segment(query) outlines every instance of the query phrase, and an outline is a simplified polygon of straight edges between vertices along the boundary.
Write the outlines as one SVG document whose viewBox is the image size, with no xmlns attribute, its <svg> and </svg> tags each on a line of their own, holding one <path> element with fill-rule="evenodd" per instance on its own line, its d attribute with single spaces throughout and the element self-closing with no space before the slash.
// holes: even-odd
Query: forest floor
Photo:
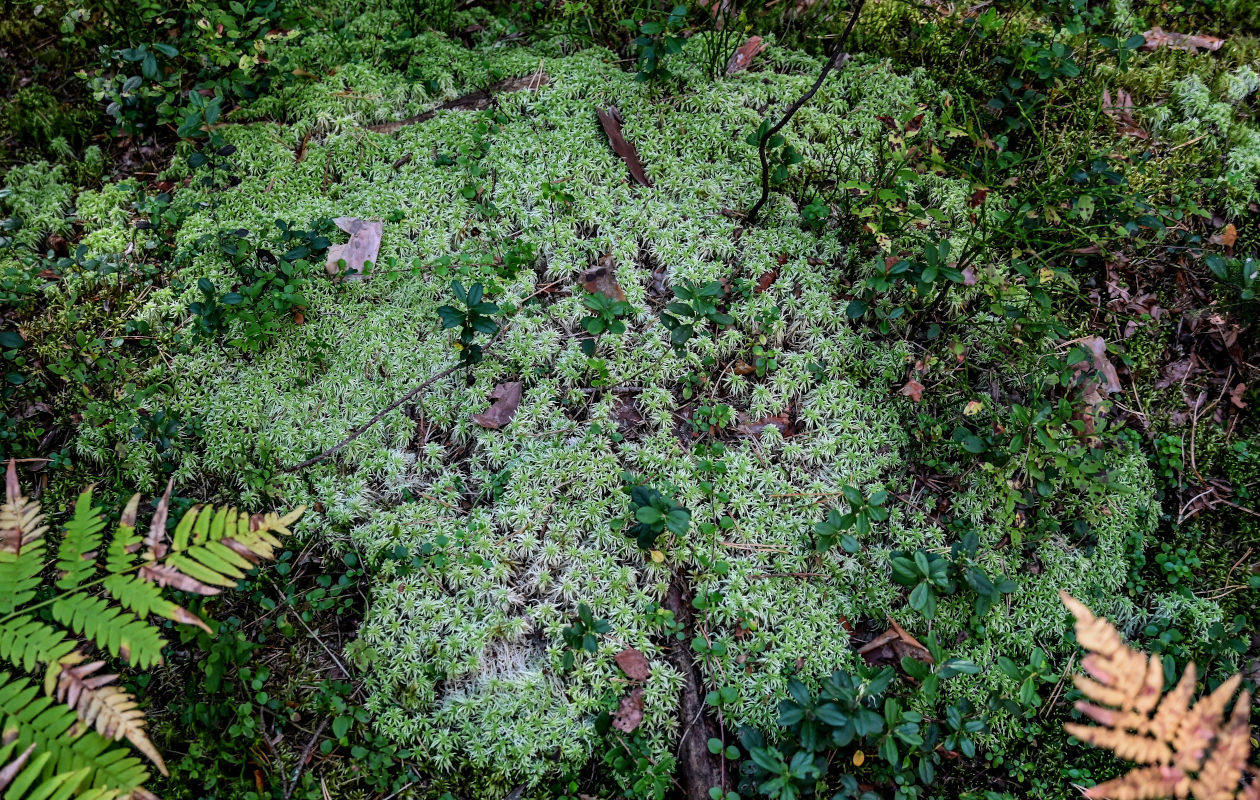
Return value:
<svg viewBox="0 0 1260 800">
<path fill-rule="evenodd" d="M 854 6 L 821 2 L 716 10 L 563 3 L 465 8 L 331 0 L 307 8 L 208 2 L 178 13 L 41 6 L 0 23 L 7 75 L 0 118 L 0 350 L 5 358 L 0 448 L 48 511 L 60 511 L 89 483 L 110 509 L 174 483 L 173 510 L 213 501 L 255 512 L 307 507 L 288 549 L 223 596 L 184 600 L 216 633 L 171 625 L 167 664 L 127 675 L 172 774 L 148 786 L 166 798 L 799 797 L 1063 797 L 1124 771 L 1122 763 L 1067 736 L 1078 652 L 1058 592 L 1069 591 L 1161 659 L 1170 684 L 1192 660 L 1210 689 L 1235 672 L 1260 679 L 1260 365 L 1256 361 L 1260 274 L 1260 20 L 1248 2 L 912 4 L 882 0 Z M 862 687 L 843 720 L 816 708 L 849 695 Z M 761 138 L 803 96 L 783 130 Z"/>
</svg>

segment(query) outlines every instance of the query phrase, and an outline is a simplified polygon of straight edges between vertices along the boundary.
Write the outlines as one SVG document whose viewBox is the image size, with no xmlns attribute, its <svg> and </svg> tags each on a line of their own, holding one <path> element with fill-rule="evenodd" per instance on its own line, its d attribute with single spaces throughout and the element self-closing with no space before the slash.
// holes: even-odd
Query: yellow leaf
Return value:
<svg viewBox="0 0 1260 800">
<path fill-rule="evenodd" d="M 659 550 L 652 550 L 650 553 L 650 557 L 653 562 L 659 564 L 664 562 L 665 556 L 663 552 Z"/>
<path fill-rule="evenodd" d="M 854 752 L 852 759 L 853 766 L 860 766 L 864 763 L 865 759 L 864 753 L 860 750 Z"/>
<path fill-rule="evenodd" d="M 964 411 L 964 416 L 972 416 L 983 410 L 983 404 L 981 401 L 973 400 L 966 404 Z"/>
</svg>

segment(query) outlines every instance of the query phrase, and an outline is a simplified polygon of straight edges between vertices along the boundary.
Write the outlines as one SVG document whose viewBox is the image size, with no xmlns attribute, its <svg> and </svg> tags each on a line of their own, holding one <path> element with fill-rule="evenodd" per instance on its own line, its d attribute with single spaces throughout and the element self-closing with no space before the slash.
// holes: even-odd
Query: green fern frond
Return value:
<svg viewBox="0 0 1260 800">
<path fill-rule="evenodd" d="M 46 800 L 73 796 L 81 800 L 157 800 L 141 786 L 148 776 L 143 763 L 111 740 L 125 738 L 165 774 L 161 756 L 144 731 L 144 716 L 135 699 L 115 684 L 117 675 L 102 673 L 103 661 L 91 661 L 77 648 L 81 638 L 135 667 L 146 668 L 162 662 L 163 639 L 150 618 L 156 615 L 211 631 L 204 621 L 162 595 L 165 586 L 210 596 L 234 584 L 262 560 L 274 558 L 282 536 L 305 509 L 300 508 L 282 517 L 274 513 L 249 516 L 231 508 L 196 507 L 185 514 L 168 544 L 166 528 L 173 482 L 169 482 L 143 540 L 135 531 L 140 498 L 133 495 L 107 542 L 101 509 L 93 506 L 91 490 L 80 494 L 57 549 L 56 576 L 46 584 L 47 554 L 40 505 L 21 495 L 12 459 L 5 480 L 5 503 L 0 509 L 0 658 L 32 676 L 43 672 L 44 693 L 31 681 L 0 672 L 0 771 L 9 788 L 0 787 L 0 800 Z"/>
<path fill-rule="evenodd" d="M 20 750 L 35 745 L 37 751 L 51 754 L 50 769 L 61 773 L 89 769 L 91 778 L 85 783 L 124 796 L 141 786 L 149 776 L 144 764 L 127 750 L 94 731 L 77 724 L 80 720 L 73 710 L 45 695 L 30 681 L 0 673 L 0 730 L 4 741 L 12 740 Z"/>
<path fill-rule="evenodd" d="M 71 594 L 56 599 L 52 605 L 52 616 L 59 623 L 69 628 L 76 634 L 84 636 L 115 657 L 121 657 L 136 666 L 147 668 L 162 663 L 161 651 L 166 643 L 156 629 L 135 615 L 117 608 L 103 598 L 84 594 Z"/>
<path fill-rule="evenodd" d="M 106 555 L 105 570 L 111 574 L 119 574 L 134 569 L 136 561 L 136 553 L 143 543 L 135 528 L 136 514 L 141 496 L 137 493 L 130 500 L 111 539 Z"/>
<path fill-rule="evenodd" d="M 72 773 L 57 773 L 47 778 L 43 777 L 47 763 L 51 757 L 49 753 L 37 753 L 34 744 L 19 752 L 15 744 L 0 747 L 0 791 L 4 791 L 3 800 L 65 800 L 73 795 L 90 770 L 82 770 Z"/>
<path fill-rule="evenodd" d="M 91 489 L 79 495 L 72 516 L 65 524 L 63 538 L 59 547 L 57 567 L 62 576 L 56 583 L 57 588 L 64 590 L 75 589 L 87 580 L 95 571 L 94 559 L 101 545 L 105 522 L 101 515 L 103 510 L 92 505 L 92 493 Z"/>
<path fill-rule="evenodd" d="M 179 623 L 195 625 L 208 633 L 213 633 L 212 629 L 201 619 L 183 607 L 166 599 L 163 595 L 158 584 L 149 582 L 139 575 L 111 575 L 104 580 L 103 587 L 121 606 L 141 618 L 153 615 L 160 616 Z"/>
<path fill-rule="evenodd" d="M 40 665 L 54 663 L 74 650 L 75 644 L 63 631 L 28 616 L 19 616 L 0 625 L 0 657 L 27 672 L 35 672 Z"/>
<path fill-rule="evenodd" d="M 13 613 L 35 598 L 40 581 L 40 576 L 45 564 L 44 555 L 44 541 L 37 540 L 18 553 L 0 551 L 0 587 L 4 587 L 4 591 L 0 593 L 0 615 Z"/>
<path fill-rule="evenodd" d="M 103 579 L 102 586 L 121 606 L 141 618 L 156 615 L 181 623 L 195 625 L 208 633 L 212 632 L 202 619 L 164 597 L 160 589 L 164 584 L 143 571 L 135 572 L 137 557 L 142 541 L 135 528 L 136 510 L 140 501 L 138 493 L 132 497 L 110 542 L 106 558 L 105 571 L 110 574 Z"/>
</svg>

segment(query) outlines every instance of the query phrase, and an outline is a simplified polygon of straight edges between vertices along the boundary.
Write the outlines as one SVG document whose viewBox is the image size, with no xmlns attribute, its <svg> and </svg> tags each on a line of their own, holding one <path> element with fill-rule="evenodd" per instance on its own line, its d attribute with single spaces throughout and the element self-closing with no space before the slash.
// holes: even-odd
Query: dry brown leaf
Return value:
<svg viewBox="0 0 1260 800">
<path fill-rule="evenodd" d="M 1116 393 L 1122 389 L 1116 369 L 1107 357 L 1106 342 L 1102 337 L 1095 336 L 1081 338 L 1080 343 L 1089 349 L 1092 354 L 1094 370 L 1102 374 L 1105 382 L 1104 387 L 1108 393 Z"/>
<path fill-rule="evenodd" d="M 890 628 L 856 651 L 871 666 L 900 662 L 901 657 L 908 657 L 927 663 L 932 663 L 933 659 L 925 646 L 889 617 Z"/>
<path fill-rule="evenodd" d="M 108 685 L 116 679 L 117 675 L 93 675 L 105 662 L 99 661 L 84 664 L 78 663 L 85 660 L 81 654 L 75 653 L 66 657 L 58 668 L 56 697 L 59 702 L 63 702 L 75 711 L 85 724 L 94 726 L 101 735 L 113 740 L 125 738 L 138 750 L 152 761 L 164 776 L 169 774 L 160 753 L 148 738 L 144 728 L 144 715 L 134 698 L 119 687 Z"/>
<path fill-rule="evenodd" d="M 751 37 L 732 54 L 726 67 L 726 75 L 730 76 L 737 72 L 747 69 L 754 58 L 766 48 L 761 37 L 755 35 Z"/>
<path fill-rule="evenodd" d="M 1239 409 L 1243 409 L 1247 407 L 1247 403 L 1242 399 L 1247 387 L 1245 383 L 1238 383 L 1230 392 L 1230 400 L 1233 405 Z"/>
<path fill-rule="evenodd" d="M 18 554 L 25 548 L 40 540 L 47 530 L 47 526 L 43 525 L 44 515 L 40 513 L 41 504 L 26 497 L 21 494 L 14 458 L 9 459 L 6 476 L 6 502 L 0 509 L 0 552 Z"/>
<path fill-rule="evenodd" d="M 756 421 L 752 421 L 741 411 L 738 417 L 739 421 L 736 427 L 736 431 L 745 436 L 758 437 L 769 427 L 774 427 L 778 429 L 783 438 L 789 438 L 797 433 L 787 412 L 764 417 Z"/>
<path fill-rule="evenodd" d="M 1237 239 L 1238 233 L 1236 227 L 1233 223 L 1229 223 L 1218 233 L 1212 235 L 1209 243 L 1229 248 L 1233 247 Z"/>
<path fill-rule="evenodd" d="M 766 292 L 777 280 L 779 276 L 779 269 L 771 269 L 763 273 L 758 280 L 754 291 L 758 294 Z"/>
<path fill-rule="evenodd" d="M 628 695 L 623 696 L 620 700 L 618 709 L 612 714 L 612 726 L 618 730 L 625 733 L 633 732 L 642 723 L 645 704 L 644 699 L 644 692 L 642 688 L 635 688 Z"/>
<path fill-rule="evenodd" d="M 1142 765 L 1121 777 L 1084 790 L 1084 797 L 1116 800 L 1189 796 L 1201 800 L 1230 800 L 1253 771 L 1248 765 L 1250 695 L 1241 690 L 1227 719 L 1224 712 L 1242 680 L 1238 674 L 1220 684 L 1213 692 L 1193 702 L 1197 672 L 1190 662 L 1176 686 L 1165 695 L 1162 660 L 1129 647 L 1113 625 L 1064 592 L 1059 592 L 1062 601 L 1076 618 L 1076 637 L 1088 654 L 1080 662 L 1087 675 L 1075 675 L 1074 684 L 1087 700 L 1079 701 L 1075 708 L 1098 725 L 1064 723 L 1065 731 L 1086 743 L 1115 752 L 1116 756 Z"/>
<path fill-rule="evenodd" d="M 642 681 L 647 680 L 651 673 L 650 662 L 641 652 L 633 648 L 628 648 L 614 655 L 615 660 L 622 672 L 632 679 Z"/>
<path fill-rule="evenodd" d="M 616 301 L 626 301 L 626 296 L 616 279 L 615 274 L 616 264 L 611 254 L 605 254 L 597 260 L 596 264 L 582 274 L 583 288 L 588 293 L 602 293 L 607 297 Z"/>
<path fill-rule="evenodd" d="M 164 558 L 168 551 L 166 528 L 169 512 L 170 499 L 173 488 L 174 478 L 168 479 L 168 484 L 163 495 L 156 508 L 150 523 L 149 531 L 145 538 L 144 543 L 147 549 L 146 558 L 157 560 Z"/>
<path fill-rule="evenodd" d="M 485 428 L 498 430 L 510 423 L 516 412 L 522 399 L 523 385 L 522 381 L 513 381 L 496 385 L 489 398 L 494 402 L 487 411 L 472 415 L 473 422 Z"/>
<path fill-rule="evenodd" d="M 1140 49 L 1150 51 L 1163 47 L 1184 50 L 1194 53 L 1201 49 L 1212 51 L 1218 50 L 1222 47 L 1224 40 L 1218 37 L 1207 35 L 1187 34 L 1165 31 L 1157 25 L 1144 33 L 1145 42 Z"/>
<path fill-rule="evenodd" d="M 924 385 L 914 378 L 910 378 L 903 386 L 899 393 L 906 396 L 916 403 L 920 403 L 925 389 Z"/>
<path fill-rule="evenodd" d="M 596 109 L 599 121 L 605 132 L 615 153 L 625 161 L 633 178 L 642 186 L 651 187 L 652 183 L 645 171 L 635 147 L 624 136 L 622 130 L 622 120 L 619 110 L 614 105 L 606 109 Z"/>
<path fill-rule="evenodd" d="M 326 264 L 326 273 L 336 281 L 344 280 L 359 281 L 366 279 L 366 263 L 371 262 L 374 266 L 378 258 L 383 228 L 383 223 L 379 221 L 367 221 L 354 217 L 338 217 L 333 220 L 337 227 L 351 236 L 347 243 L 329 246 Z M 339 262 L 345 261 L 344 266 Z"/>
<path fill-rule="evenodd" d="M 1150 139 L 1150 134 L 1138 124 L 1132 113 L 1135 106 L 1129 93 L 1123 90 L 1118 90 L 1114 101 L 1108 88 L 1103 91 L 1103 110 L 1105 114 L 1116 122 L 1119 130 L 1122 134 L 1142 139 Z"/>
<path fill-rule="evenodd" d="M 181 572 L 170 564 L 144 564 L 138 571 L 139 576 L 144 580 L 162 587 L 172 587 L 182 591 L 208 596 L 220 594 L 220 589 L 203 583 Z"/>
<path fill-rule="evenodd" d="M 22 771 L 31 754 L 33 753 L 36 747 L 36 743 L 31 743 L 24 751 L 20 753 L 10 762 L 0 767 L 0 791 L 4 791 Z M 10 741 L 6 738 L 4 742 L 6 745 Z M 16 738 L 16 732 L 12 735 Z"/>
</svg>

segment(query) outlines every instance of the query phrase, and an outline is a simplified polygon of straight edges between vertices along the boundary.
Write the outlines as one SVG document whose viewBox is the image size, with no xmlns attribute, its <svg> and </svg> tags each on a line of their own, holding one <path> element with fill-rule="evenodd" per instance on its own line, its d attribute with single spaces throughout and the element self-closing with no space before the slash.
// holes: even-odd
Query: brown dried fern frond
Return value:
<svg viewBox="0 0 1260 800">
<path fill-rule="evenodd" d="M 1088 676 L 1078 675 L 1073 680 L 1086 699 L 1075 706 L 1099 726 L 1065 723 L 1065 730 L 1082 741 L 1114 752 L 1118 756 L 1141 765 L 1124 776 L 1084 790 L 1085 797 L 1115 800 L 1152 800 L 1169 797 L 1203 800 L 1260 800 L 1255 771 L 1247 764 L 1250 751 L 1249 726 L 1250 697 L 1247 691 L 1240 692 L 1227 719 L 1226 710 L 1242 679 L 1236 675 L 1193 704 L 1197 670 L 1191 662 L 1173 690 L 1163 693 L 1163 670 L 1160 660 L 1128 646 L 1113 625 L 1062 591 L 1061 599 L 1075 617 L 1078 642 L 1090 653 L 1081 662 Z"/>
<path fill-rule="evenodd" d="M 48 527 L 41 524 L 44 519 L 40 503 L 21 495 L 15 461 L 10 458 L 5 479 L 6 503 L 0 507 L 0 551 L 16 555 L 29 545 L 42 539 Z"/>
<path fill-rule="evenodd" d="M 116 741 L 125 738 L 139 751 L 149 758 L 164 776 L 169 774 L 160 753 L 148 737 L 144 729 L 145 715 L 134 698 L 120 687 L 112 684 L 119 678 L 116 674 L 95 674 L 106 662 L 75 663 L 86 660 L 80 653 L 67 657 L 57 669 L 56 699 L 74 710 L 85 724 L 93 726 L 102 736 Z"/>
</svg>

